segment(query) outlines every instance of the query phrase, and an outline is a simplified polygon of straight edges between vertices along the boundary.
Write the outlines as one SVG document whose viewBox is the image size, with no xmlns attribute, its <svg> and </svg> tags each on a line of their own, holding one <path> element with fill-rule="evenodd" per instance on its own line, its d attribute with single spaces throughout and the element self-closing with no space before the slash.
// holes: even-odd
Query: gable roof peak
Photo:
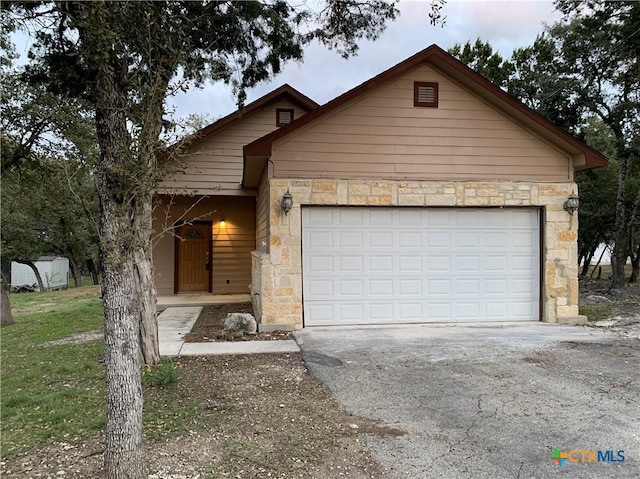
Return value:
<svg viewBox="0 0 640 479">
<path fill-rule="evenodd" d="M 344 104 L 419 66 L 426 61 L 470 90 L 527 127 L 540 132 L 555 139 L 558 144 L 562 144 L 577 153 L 583 155 L 584 161 L 576 170 L 599 167 L 607 165 L 607 159 L 601 154 L 525 105 L 437 45 L 432 44 L 408 58 L 346 92 L 304 116 L 283 127 L 252 142 L 244 147 L 244 156 L 270 156 L 273 142 L 306 125 Z"/>
</svg>

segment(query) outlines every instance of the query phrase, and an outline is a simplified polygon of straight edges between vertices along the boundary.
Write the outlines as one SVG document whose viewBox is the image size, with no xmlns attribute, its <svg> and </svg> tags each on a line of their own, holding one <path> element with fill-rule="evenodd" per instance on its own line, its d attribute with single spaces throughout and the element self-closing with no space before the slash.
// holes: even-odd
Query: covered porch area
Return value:
<svg viewBox="0 0 640 479">
<path fill-rule="evenodd" d="M 171 307 L 195 307 L 219 304 L 240 303 L 251 303 L 251 297 L 249 293 L 244 294 L 183 294 L 157 295 L 157 309 L 159 312 Z"/>
</svg>

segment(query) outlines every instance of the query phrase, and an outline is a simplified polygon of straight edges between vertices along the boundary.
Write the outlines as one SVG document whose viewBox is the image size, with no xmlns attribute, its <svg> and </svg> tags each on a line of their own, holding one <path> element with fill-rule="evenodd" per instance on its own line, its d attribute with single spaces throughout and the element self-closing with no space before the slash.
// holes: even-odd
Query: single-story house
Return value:
<svg viewBox="0 0 640 479">
<path fill-rule="evenodd" d="M 262 328 L 467 321 L 539 320 L 549 322 L 579 321 L 577 265 L 577 189 L 574 172 L 606 165 L 606 158 L 534 112 L 434 44 L 320 107 L 287 84 L 202 130 L 187 152 L 184 172 L 167 179 L 159 192 L 154 224 L 156 231 L 173 228 L 176 234 L 163 236 L 153 251 L 159 295 L 200 291 L 218 294 L 250 292 L 255 314 Z"/>
</svg>

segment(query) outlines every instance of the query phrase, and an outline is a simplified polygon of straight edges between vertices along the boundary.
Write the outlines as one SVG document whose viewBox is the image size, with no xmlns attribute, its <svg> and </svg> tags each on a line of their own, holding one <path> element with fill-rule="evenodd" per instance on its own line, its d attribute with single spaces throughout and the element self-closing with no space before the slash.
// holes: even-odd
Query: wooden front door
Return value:
<svg viewBox="0 0 640 479">
<path fill-rule="evenodd" d="M 177 230 L 176 249 L 176 292 L 211 292 L 211 223 L 199 223 L 197 224 L 180 226 Z"/>
</svg>

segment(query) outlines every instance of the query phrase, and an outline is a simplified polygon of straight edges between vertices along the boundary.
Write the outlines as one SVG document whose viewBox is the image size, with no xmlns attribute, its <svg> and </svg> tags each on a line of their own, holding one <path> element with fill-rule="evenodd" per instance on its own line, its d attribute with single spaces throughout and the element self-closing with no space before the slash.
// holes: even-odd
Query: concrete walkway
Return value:
<svg viewBox="0 0 640 479">
<path fill-rule="evenodd" d="M 158 317 L 158 326 L 160 355 L 173 357 L 186 356 L 221 355 L 243 354 L 299 352 L 300 349 L 294 340 L 254 341 L 220 342 L 194 343 L 185 343 L 184 338 L 191 330 L 202 310 L 202 306 L 191 306 L 189 307 L 170 307 L 164 310 Z"/>
</svg>

